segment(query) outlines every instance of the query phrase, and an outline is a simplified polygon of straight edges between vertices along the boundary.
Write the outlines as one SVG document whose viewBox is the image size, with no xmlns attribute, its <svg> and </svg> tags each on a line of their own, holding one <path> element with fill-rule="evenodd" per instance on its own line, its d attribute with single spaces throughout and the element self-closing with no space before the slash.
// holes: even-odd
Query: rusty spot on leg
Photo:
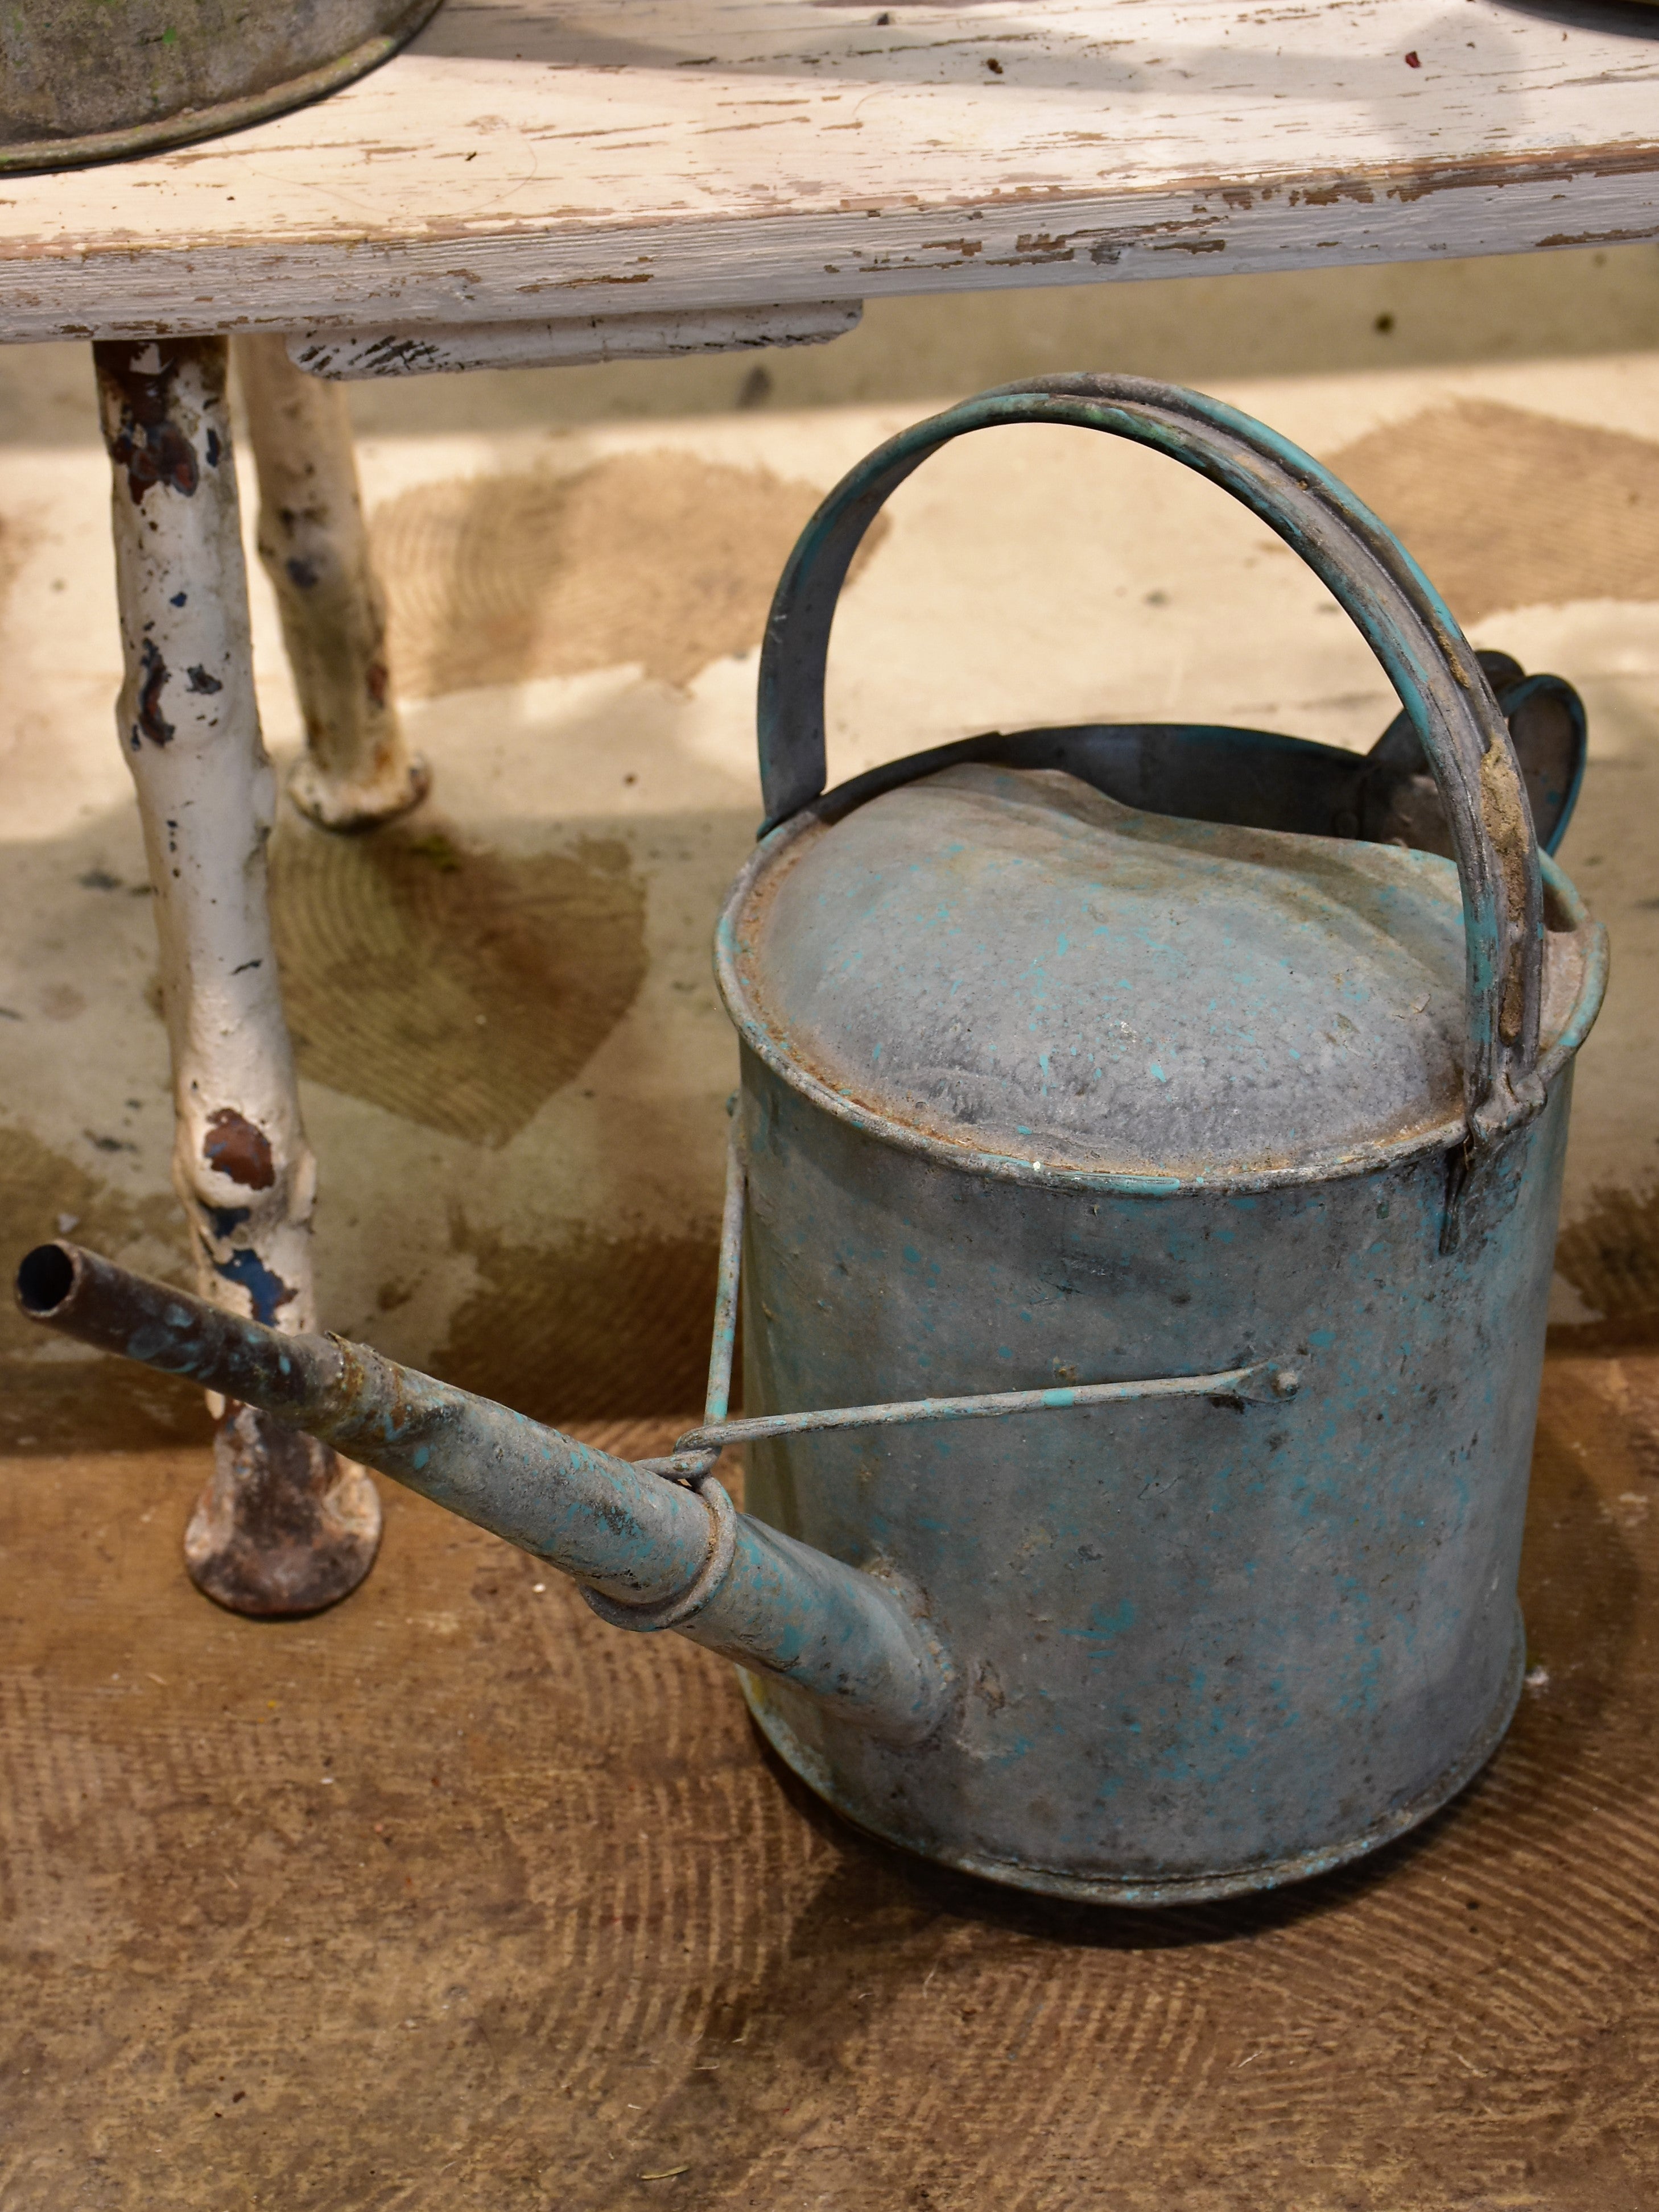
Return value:
<svg viewBox="0 0 1659 2212">
<path fill-rule="evenodd" d="M 1504 879 L 1507 918 L 1517 939 L 1525 923 L 1527 884 L 1526 868 L 1532 839 L 1523 785 L 1510 748 L 1494 738 L 1480 761 L 1480 792 L 1483 819 L 1497 854 Z M 1518 964 L 1508 978 L 1499 1013 L 1499 1034 L 1504 1044 L 1513 1046 L 1520 1040 L 1524 1019 L 1523 988 Z"/>
<path fill-rule="evenodd" d="M 106 441 L 112 462 L 126 472 L 129 492 L 135 504 L 141 504 L 149 489 L 160 483 L 191 497 L 200 480 L 196 447 L 171 413 L 171 388 L 179 364 L 179 349 L 150 343 L 106 342 L 94 346 L 99 373 L 112 405 L 106 421 Z"/>
<path fill-rule="evenodd" d="M 253 1408 L 232 1402 L 217 1426 L 212 1474 L 185 1534 L 186 1567 L 198 1588 L 229 1609 L 254 1617 L 294 1616 L 319 1610 L 350 1593 L 373 1564 L 380 1533 L 380 1502 L 366 1474 L 316 1440 L 292 1431 Z"/>
<path fill-rule="evenodd" d="M 170 677 L 169 669 L 152 639 L 144 639 L 141 654 L 143 673 L 138 690 L 137 730 L 139 734 L 159 746 L 165 746 L 174 735 L 174 726 L 161 711 L 160 696 Z"/>
<path fill-rule="evenodd" d="M 254 1189 L 269 1189 L 276 1181 L 271 1144 L 266 1133 L 234 1109 L 222 1108 L 210 1114 L 203 1145 L 203 1155 L 211 1167 L 241 1186 Z"/>
<path fill-rule="evenodd" d="M 193 693 L 206 695 L 216 695 L 222 690 L 222 683 L 198 665 L 193 665 L 187 669 L 187 689 Z"/>
</svg>

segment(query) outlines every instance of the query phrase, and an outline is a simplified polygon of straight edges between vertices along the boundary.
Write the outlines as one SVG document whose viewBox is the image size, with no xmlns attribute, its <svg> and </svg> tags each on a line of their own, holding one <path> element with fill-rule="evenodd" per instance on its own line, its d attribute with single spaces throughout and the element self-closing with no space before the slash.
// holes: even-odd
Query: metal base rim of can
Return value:
<svg viewBox="0 0 1659 2212">
<path fill-rule="evenodd" d="M 1273 1889 L 1324 1875 L 1373 1853 L 1419 1826 L 1467 1787 L 1492 1758 L 1510 1724 L 1521 1695 L 1526 1666 L 1524 1627 L 1517 1607 L 1514 1644 L 1504 1684 L 1493 1711 L 1467 1751 L 1418 1796 L 1358 1835 L 1308 1853 L 1243 1868 L 1158 1881 L 1071 1875 L 1057 1870 L 959 1853 L 933 1853 L 848 1804 L 836 1791 L 820 1760 L 800 1743 L 786 1723 L 766 1705 L 765 1686 L 740 1668 L 739 1678 L 751 1717 L 773 1750 L 803 1783 L 853 1826 L 931 1865 L 946 1867 L 1004 1887 L 1073 1902 L 1149 1909 L 1214 1901 Z"/>
<path fill-rule="evenodd" d="M 204 108 L 185 109 L 167 117 L 116 131 L 0 146 L 0 175 L 52 172 L 123 161 L 240 131 L 316 101 L 372 71 L 408 44 L 436 11 L 442 0 L 413 0 L 406 21 L 396 30 L 375 33 L 335 60 L 261 91 Z"/>
</svg>

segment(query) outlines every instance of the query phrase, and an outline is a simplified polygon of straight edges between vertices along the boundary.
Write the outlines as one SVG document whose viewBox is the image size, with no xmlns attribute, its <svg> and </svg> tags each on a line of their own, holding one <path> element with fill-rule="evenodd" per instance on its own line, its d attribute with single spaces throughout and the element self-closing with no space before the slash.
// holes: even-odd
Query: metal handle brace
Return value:
<svg viewBox="0 0 1659 2212">
<path fill-rule="evenodd" d="M 1375 515 L 1313 459 L 1252 418 L 1203 395 L 1146 380 L 1103 374 L 1041 377 L 988 392 L 902 432 L 862 460 L 827 497 L 807 525 L 785 566 L 770 611 L 758 676 L 758 738 L 768 831 L 817 800 L 825 784 L 824 673 L 837 597 L 856 550 L 887 497 L 932 454 L 959 436 L 994 426 L 1030 423 L 1083 427 L 1150 447 L 1201 474 L 1239 500 L 1303 558 L 1353 619 L 1395 687 L 1438 786 L 1462 881 L 1466 938 L 1465 1103 L 1475 1148 L 1488 1151 L 1542 1108 L 1545 1090 L 1538 1076 L 1543 936 L 1542 896 L 1536 839 L 1510 732 L 1475 653 L 1421 569 Z"/>
<path fill-rule="evenodd" d="M 735 1115 L 729 1143 L 712 1348 L 703 1422 L 679 1437 L 672 1455 L 634 1462 L 636 1467 L 702 1492 L 709 1477 L 725 1445 L 778 1436 L 934 1421 L 993 1418 L 1158 1398 L 1206 1397 L 1235 1404 L 1281 1401 L 1294 1396 L 1301 1385 L 1297 1371 L 1276 1359 L 1208 1374 L 915 1400 L 734 1419 L 726 1419 L 736 1332 L 746 1183 Z"/>
</svg>

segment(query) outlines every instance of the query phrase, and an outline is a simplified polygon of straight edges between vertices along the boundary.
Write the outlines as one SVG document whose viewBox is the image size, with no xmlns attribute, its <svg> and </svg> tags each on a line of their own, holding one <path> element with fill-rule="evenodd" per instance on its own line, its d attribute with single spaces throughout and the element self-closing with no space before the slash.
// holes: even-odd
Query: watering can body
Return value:
<svg viewBox="0 0 1659 2212">
<path fill-rule="evenodd" d="M 707 1413 L 667 1459 L 628 1465 L 339 1340 L 286 1336 L 57 1245 L 25 1261 L 19 1297 L 36 1319 L 268 1409 L 569 1571 L 603 1617 L 635 1631 L 678 1630 L 734 1659 L 760 1729 L 807 1784 L 866 1829 L 935 1859 L 1030 1890 L 1145 1905 L 1274 1886 L 1372 1850 L 1455 1794 L 1502 1737 L 1525 1665 L 1516 1580 L 1575 1054 L 1605 988 L 1606 939 L 1550 860 L 1583 764 L 1583 718 L 1567 687 L 1474 652 L 1409 556 L 1318 464 L 1215 401 L 1136 380 L 1079 376 L 993 392 L 890 441 L 825 500 L 784 570 L 762 656 L 759 738 L 768 823 L 720 920 L 715 966 L 742 1052 Z M 1135 438 L 1219 482 L 1299 551 L 1363 630 L 1401 696 L 1402 717 L 1364 758 L 1259 732 L 1097 726 L 989 735 L 825 788 L 823 681 L 838 589 L 882 502 L 939 445 L 978 428 L 1037 421 Z M 748 1444 L 747 1514 L 735 1513 L 713 1468 L 728 1443 Z M 726 1416 L 740 1274 L 744 1412 Z"/>
<path fill-rule="evenodd" d="M 1425 685 L 1367 762 L 1233 732 L 1030 732 L 942 750 L 819 794 L 824 590 L 890 487 L 949 431 L 872 459 L 785 574 L 762 680 L 763 763 L 775 823 L 722 918 L 718 970 L 743 1048 L 747 1413 L 1220 1371 L 1268 1363 L 1282 1398 L 1153 1398 L 1029 1413 L 992 1426 L 919 1424 L 752 1443 L 746 1500 L 767 1522 L 925 1592 L 929 1622 L 957 1664 L 956 1723 L 902 1755 L 775 1681 L 747 1678 L 754 1717 L 784 1759 L 845 1814 L 893 1842 L 1019 1887 L 1138 1905 L 1217 1895 L 1311 1874 L 1370 1850 L 1446 1802 L 1487 1759 L 1513 1713 L 1525 1666 L 1516 1584 L 1574 1059 L 1601 995 L 1602 945 L 1565 879 L 1545 860 L 1529 915 L 1521 878 L 1540 863 L 1492 789 L 1501 742 L 1483 674 L 1512 709 L 1536 696 L 1495 655 L 1483 671 L 1415 572 L 1405 575 L 1426 632 L 1417 665 L 1452 660 L 1441 702 L 1455 721 L 1479 689 L 1487 727 L 1465 731 L 1465 846 L 1498 842 L 1511 974 L 1487 1044 L 1502 1125 L 1481 1133 L 1471 1029 L 1480 887 L 1458 873 L 1454 747 L 1432 738 L 1450 800 L 1427 825 L 1431 762 L 1411 724 L 1434 720 Z M 1397 613 L 1364 567 L 1383 535 L 1344 495 L 1322 574 L 1376 637 Z M 1249 498 L 1278 527 L 1323 484 L 1255 437 Z M 1558 836 L 1577 765 L 1532 745 L 1527 806 Z"/>
<path fill-rule="evenodd" d="M 902 1752 L 763 1674 L 744 1678 L 755 1718 L 785 1761 L 846 1814 L 889 1840 L 1005 1883 L 1075 1897 L 1148 1905 L 1280 1883 L 1360 1855 L 1414 1824 L 1455 1793 L 1492 1753 L 1519 1696 L 1525 1646 L 1516 1594 L 1571 1079 L 1465 1202 L 1457 1251 L 1440 1254 L 1447 1191 L 1443 1153 L 1328 1183 L 1153 1199 L 967 1177 L 817 1111 L 750 1051 L 743 1074 L 750 1201 L 745 1261 L 745 1411 L 1063 1382 L 1236 1369 L 1265 1351 L 1288 1354 L 1302 1387 L 1280 1405 L 1185 1399 L 750 1444 L 745 1499 L 750 1512 L 840 1559 L 890 1571 L 926 1595 L 928 1622 L 960 1667 L 956 1724 Z"/>
</svg>

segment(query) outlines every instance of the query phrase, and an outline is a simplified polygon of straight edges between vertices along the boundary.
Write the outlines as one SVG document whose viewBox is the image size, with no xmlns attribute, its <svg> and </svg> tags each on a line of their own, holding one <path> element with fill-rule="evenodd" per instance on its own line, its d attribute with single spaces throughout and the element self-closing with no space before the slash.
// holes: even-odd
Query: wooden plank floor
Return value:
<svg viewBox="0 0 1659 2212">
<path fill-rule="evenodd" d="M 1533 1678 L 1509 1741 L 1459 1804 L 1370 1865 L 1271 1899 L 1154 1917 L 1041 1904 L 939 1874 L 868 1843 L 816 1808 L 760 1752 L 724 1667 L 686 1644 L 613 1632 L 526 1559 L 420 1502 L 391 1494 L 382 1559 L 353 1601 L 310 1623 L 255 1626 L 215 1611 L 183 1579 L 178 1539 L 203 1461 L 192 1451 L 9 1459 L 0 1483 L 0 2203 L 10 2212 L 114 2212 L 112 2209 L 592 2212 L 644 2204 L 847 2212 L 1638 2212 L 1659 2191 L 1652 2087 L 1659 2058 L 1659 1848 L 1653 1749 L 1659 1717 L 1659 1354 L 1632 1350 L 1550 1362 L 1524 1580 Z M 665 1432 L 660 1423 L 603 1433 L 636 1452 Z"/>
</svg>

